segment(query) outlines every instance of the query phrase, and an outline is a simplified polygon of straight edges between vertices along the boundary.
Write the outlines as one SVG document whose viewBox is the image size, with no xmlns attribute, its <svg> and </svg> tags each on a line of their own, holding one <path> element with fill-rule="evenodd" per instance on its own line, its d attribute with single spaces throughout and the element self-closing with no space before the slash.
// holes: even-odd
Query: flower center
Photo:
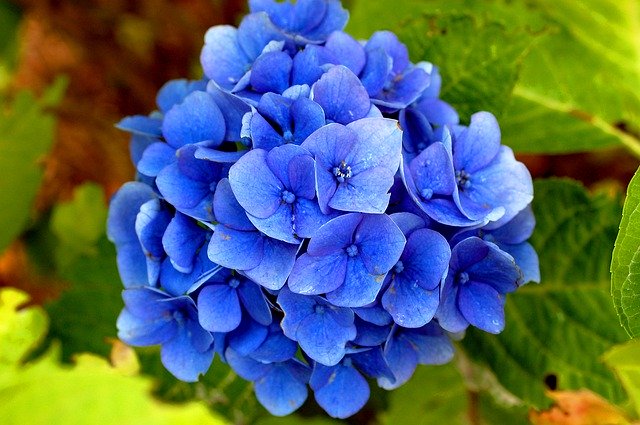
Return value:
<svg viewBox="0 0 640 425">
<path fill-rule="evenodd" d="M 316 314 L 320 314 L 324 313 L 325 307 L 323 305 L 319 305 L 319 304 L 314 307 L 314 310 Z"/>
<path fill-rule="evenodd" d="M 456 180 L 458 188 L 462 191 L 469 188 L 471 184 L 471 175 L 464 170 L 459 170 L 461 171 L 456 171 Z"/>
<path fill-rule="evenodd" d="M 281 197 L 282 201 L 288 204 L 292 204 L 296 199 L 296 196 L 292 193 L 286 190 L 284 190 L 283 192 L 282 190 Z"/>
<path fill-rule="evenodd" d="M 353 244 L 346 248 L 346 252 L 349 257 L 355 257 L 357 254 L 358 256 L 358 247 L 354 244 Z"/>
<path fill-rule="evenodd" d="M 397 274 L 402 273 L 404 269 L 403 261 L 399 260 L 394 267 L 394 272 Z"/>
<path fill-rule="evenodd" d="M 333 172 L 334 176 L 335 176 L 337 181 L 341 183 L 342 183 L 347 179 L 352 177 L 352 173 L 351 166 L 347 165 L 345 161 L 341 161 L 340 165 L 335 167 L 334 166 Z"/>
<path fill-rule="evenodd" d="M 294 141 L 294 137 L 291 131 L 289 130 L 285 130 L 283 133 L 283 139 L 284 139 L 286 143 L 290 143 Z"/>
<path fill-rule="evenodd" d="M 457 275 L 457 280 L 460 285 L 466 284 L 469 280 L 469 276 L 468 273 L 464 272 L 462 272 Z"/>
<path fill-rule="evenodd" d="M 433 190 L 429 188 L 425 188 L 420 192 L 420 196 L 423 200 L 427 201 L 431 199 L 433 195 Z"/>
<path fill-rule="evenodd" d="M 231 278 L 228 282 L 228 285 L 232 288 L 236 288 L 239 286 L 240 282 L 239 280 L 235 278 Z"/>
</svg>

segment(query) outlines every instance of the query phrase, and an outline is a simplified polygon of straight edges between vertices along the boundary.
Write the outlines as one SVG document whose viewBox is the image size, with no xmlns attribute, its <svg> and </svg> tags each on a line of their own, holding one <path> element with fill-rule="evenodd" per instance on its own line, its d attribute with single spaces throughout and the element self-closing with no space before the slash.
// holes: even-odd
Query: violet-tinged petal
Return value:
<svg viewBox="0 0 640 425">
<path fill-rule="evenodd" d="M 355 314 L 363 320 L 378 326 L 385 326 L 393 323 L 392 318 L 387 311 L 383 309 L 379 303 L 372 304 L 374 305 L 361 308 L 354 308 L 353 310 Z"/>
<path fill-rule="evenodd" d="M 258 232 L 245 232 L 232 229 L 223 225 L 217 225 L 209 243 L 207 251 L 210 260 L 217 264 L 231 269 L 244 270 L 251 269 L 259 265 L 263 258 L 264 239 Z"/>
<path fill-rule="evenodd" d="M 400 336 L 394 336 L 385 344 L 384 351 L 384 356 L 393 373 L 395 379 L 391 380 L 386 377 L 381 377 L 377 379 L 378 385 L 382 388 L 389 390 L 397 388 L 401 386 L 409 380 L 413 374 L 418 364 L 418 356 L 410 342 Z"/>
<path fill-rule="evenodd" d="M 531 206 L 532 205 L 528 205 L 507 223 L 497 227 L 495 223 L 490 223 L 482 229 L 490 233 L 493 238 L 498 242 L 502 243 L 515 245 L 525 241 L 531 237 L 536 223 Z"/>
<path fill-rule="evenodd" d="M 454 355 L 455 350 L 448 336 L 444 333 L 442 329 L 436 322 L 433 321 L 420 329 L 404 331 L 402 337 L 410 342 L 418 355 L 418 361 L 420 364 L 433 365 L 438 365 L 445 364 L 451 361 Z"/>
<path fill-rule="evenodd" d="M 454 192 L 456 183 L 455 178 L 455 174 L 451 160 L 451 156 L 442 143 L 437 142 L 432 144 L 424 150 L 411 162 L 409 166 L 412 177 L 416 187 L 416 194 L 420 197 L 422 202 L 428 202 L 434 194 L 444 195 L 450 195 Z"/>
<path fill-rule="evenodd" d="M 280 324 L 283 331 L 289 338 L 294 339 L 301 323 L 305 318 L 314 313 L 314 309 L 317 304 L 315 297 L 304 296 L 296 294 L 285 287 L 278 293 L 277 302 L 281 307 L 285 314 Z"/>
<path fill-rule="evenodd" d="M 204 91 L 207 86 L 207 82 L 203 80 L 190 81 L 186 79 L 177 79 L 166 82 L 160 89 L 156 97 L 156 102 L 160 110 L 165 113 L 171 109 L 175 105 L 180 103 L 191 93 L 195 91 Z"/>
<path fill-rule="evenodd" d="M 242 49 L 248 57 L 254 59 L 258 57 L 271 42 L 284 40 L 284 37 L 278 29 L 274 25 L 267 14 L 262 12 L 257 12 L 244 17 L 238 28 L 238 42 Z"/>
<path fill-rule="evenodd" d="M 392 371 L 383 355 L 382 348 L 379 346 L 359 353 L 351 355 L 350 358 L 357 369 L 369 377 L 376 378 L 385 377 L 390 380 L 394 380 L 395 379 Z"/>
<path fill-rule="evenodd" d="M 266 162 L 267 152 L 260 149 L 254 149 L 245 155 L 235 164 L 229 169 L 229 181 L 234 194 L 240 205 L 250 214 L 259 218 L 266 218 L 273 214 L 279 207 L 281 200 L 282 184 L 268 167 Z"/>
<path fill-rule="evenodd" d="M 339 365 L 331 369 L 331 376 L 326 385 L 314 388 L 315 398 L 319 405 L 332 417 L 343 419 L 353 415 L 361 409 L 366 403 L 369 398 L 370 392 L 369 386 L 365 378 L 353 367 L 344 365 Z M 312 377 L 316 373 L 315 369 L 324 367 L 320 365 L 316 365 Z"/>
<path fill-rule="evenodd" d="M 472 115 L 469 127 L 462 132 L 456 139 L 454 154 L 453 159 L 456 170 L 464 170 L 471 174 L 481 169 L 489 164 L 498 153 L 500 146 L 500 129 L 497 120 L 491 113 L 485 112 L 479 112 Z"/>
<path fill-rule="evenodd" d="M 430 123 L 440 126 L 452 124 L 457 124 L 459 121 L 459 117 L 457 111 L 450 105 L 444 101 L 436 98 L 437 99 L 425 99 L 418 102 L 416 109 L 420 110 Z"/>
<path fill-rule="evenodd" d="M 279 324 L 274 323 L 269 329 L 269 334 L 263 343 L 255 350 L 250 354 L 251 358 L 265 363 L 280 362 L 292 359 L 295 355 L 298 348 L 298 344 L 289 338 L 285 336 L 280 328 Z"/>
<path fill-rule="evenodd" d="M 241 322 L 242 313 L 238 296 L 235 289 L 227 285 L 206 285 L 200 292 L 198 296 L 198 316 L 199 322 L 203 328 L 211 332 L 229 332 L 237 328 Z"/>
<path fill-rule="evenodd" d="M 505 300 L 504 296 L 488 285 L 481 283 L 470 281 L 466 285 L 462 285 L 459 290 L 458 303 L 460 311 L 467 321 L 472 325 L 487 332 L 495 334 L 500 333 L 504 328 L 505 323 L 504 310 L 504 306 Z"/>
<path fill-rule="evenodd" d="M 272 238 L 292 244 L 299 244 L 301 241 L 296 234 L 293 227 L 294 223 L 292 217 L 292 206 L 283 202 L 273 214 L 266 218 L 258 218 L 248 215 L 248 217 L 252 223 L 259 231 Z"/>
<path fill-rule="evenodd" d="M 394 78 L 392 86 L 388 89 L 384 90 L 372 99 L 372 103 L 376 104 L 383 112 L 392 113 L 400 109 L 405 108 L 418 99 L 422 92 L 429 84 L 430 78 L 428 74 L 418 67 L 414 67 L 403 74 L 399 75 Z"/>
<path fill-rule="evenodd" d="M 522 273 L 514 261 L 513 257 L 501 250 L 494 244 L 483 241 L 488 247 L 487 255 L 479 262 L 463 270 L 469 275 L 471 280 L 489 285 L 502 294 L 515 291 L 522 282 Z M 467 247 L 466 240 L 457 245 L 460 249 Z"/>
<path fill-rule="evenodd" d="M 357 336 L 353 343 L 359 346 L 370 347 L 374 347 L 382 345 L 388 338 L 391 327 L 389 326 L 378 326 L 356 317 L 355 323 L 357 328 Z"/>
<path fill-rule="evenodd" d="M 349 18 L 349 12 L 343 8 L 339 0 L 327 0 L 327 7 L 322 21 L 310 31 L 304 34 L 305 39 L 311 42 L 321 42 L 326 40 L 327 36 L 333 32 L 344 28 Z M 305 0 L 311 2 L 314 0 Z"/>
<path fill-rule="evenodd" d="M 137 164 L 137 170 L 142 174 L 153 177 L 157 176 L 161 170 L 176 160 L 176 150 L 164 142 L 155 142 L 147 147 L 144 151 L 140 160 Z"/>
<path fill-rule="evenodd" d="M 313 85 L 312 90 L 312 99 L 320 105 L 325 112 L 326 119 L 335 122 L 345 125 L 349 123 L 365 117 L 369 111 L 371 105 L 368 94 L 356 75 L 346 67 L 338 65 L 332 68 L 322 76 L 318 82 Z"/>
<path fill-rule="evenodd" d="M 386 169 L 374 168 L 366 170 L 355 175 L 345 182 L 338 185 L 333 195 L 328 203 L 329 207 L 337 210 L 349 212 L 357 212 L 375 214 L 380 214 L 384 212 L 389 205 L 390 194 L 387 193 L 392 186 L 394 174 Z"/>
<path fill-rule="evenodd" d="M 242 208 L 234 196 L 228 179 L 224 178 L 218 182 L 214 196 L 213 203 L 213 209 L 216 220 L 229 228 L 242 231 L 254 231 L 255 227 L 247 217 Z"/>
<path fill-rule="evenodd" d="M 316 200 L 310 200 L 298 197 L 294 210 L 296 234 L 302 238 L 313 238 L 321 227 L 330 220 L 336 217 L 336 214 L 327 215 L 322 213 L 318 205 Z"/>
<path fill-rule="evenodd" d="M 286 52 L 269 52 L 263 54 L 257 58 L 253 65 L 250 80 L 252 88 L 259 93 L 266 93 L 268 92 L 281 93 L 289 86 L 290 75 L 293 63 L 291 58 Z"/>
<path fill-rule="evenodd" d="M 301 255 L 296 261 L 289 277 L 288 286 L 292 292 L 305 295 L 322 294 L 332 291 L 337 288 L 344 282 L 347 269 L 347 256 L 342 253 L 337 253 L 316 257 L 310 255 L 307 253 Z"/>
<path fill-rule="evenodd" d="M 249 278 L 260 285 L 271 290 L 279 290 L 285 283 L 293 268 L 295 263 L 298 246 L 264 237 L 262 261 L 254 268 L 243 270 L 242 273 Z"/>
<path fill-rule="evenodd" d="M 305 157 L 312 160 L 310 153 L 305 149 L 299 146 L 292 144 L 286 144 L 272 149 L 267 154 L 265 159 L 268 167 L 281 183 L 283 187 L 291 190 L 290 171 L 291 162 L 298 157 L 303 158 Z M 306 169 L 306 171 L 311 181 L 313 182 L 313 170 Z"/>
<path fill-rule="evenodd" d="M 311 156 L 302 154 L 292 159 L 288 164 L 288 176 L 289 186 L 298 199 L 300 197 L 310 200 L 315 199 L 315 177 L 314 173 L 315 167 L 315 162 Z M 304 148 L 299 149 L 304 150 Z"/>
<path fill-rule="evenodd" d="M 202 147 L 198 147 L 194 154 L 195 158 L 209 161 L 217 163 L 226 163 L 231 164 L 236 162 L 248 151 L 244 150 L 232 152 L 227 152 L 210 148 Z"/>
<path fill-rule="evenodd" d="M 254 386 L 256 397 L 261 404 L 274 416 L 284 416 L 289 414 L 298 409 L 305 402 L 308 392 L 306 382 L 298 380 L 296 376 L 291 373 L 290 368 L 295 367 L 304 368 L 301 364 L 292 362 L 288 363 L 276 363 L 267 374 L 256 380 Z"/>
<path fill-rule="evenodd" d="M 161 125 L 162 127 L 162 119 L 140 115 L 136 115 L 123 118 L 116 126 L 118 129 L 138 135 L 150 137 L 158 137 L 162 136 Z"/>
<path fill-rule="evenodd" d="M 372 49 L 366 49 L 366 63 L 360 75 L 361 82 L 366 89 L 369 95 L 373 97 L 381 91 L 386 83 L 387 77 L 391 71 L 393 64 L 392 60 L 382 48 Z"/>
<path fill-rule="evenodd" d="M 416 284 L 427 290 L 433 290 L 438 286 L 447 270 L 451 254 L 451 250 L 445 238 L 439 233 L 435 231 L 427 229 L 419 229 L 412 233 L 408 240 L 401 258 L 403 270 L 402 273 L 403 278 L 407 283 Z"/>
<path fill-rule="evenodd" d="M 500 248 L 512 256 L 523 275 L 522 283 L 533 282 L 540 283 L 540 272 L 539 261 L 537 253 L 531 244 L 524 242 L 517 245 L 499 244 Z"/>
<path fill-rule="evenodd" d="M 187 144 L 209 141 L 211 145 L 216 146 L 222 142 L 226 131 L 224 118 L 218 106 L 212 97 L 207 92 L 193 92 L 185 98 L 183 102 L 171 108 L 165 115 L 162 126 L 162 132 L 169 145 L 177 149 Z"/>
<path fill-rule="evenodd" d="M 363 220 L 364 215 L 353 213 L 339 216 L 331 220 L 321 227 L 310 241 L 307 250 L 307 254 L 317 257 L 332 254 L 341 254 L 352 242 L 354 232 Z"/>
<path fill-rule="evenodd" d="M 250 123 L 251 135 L 251 140 L 254 148 L 259 149 L 263 149 L 268 151 L 284 143 L 283 136 L 260 114 L 256 113 L 252 115 Z M 263 96 L 263 98 L 269 94 L 268 93 Z"/>
<path fill-rule="evenodd" d="M 401 161 L 402 139 L 402 132 L 396 120 L 384 118 L 365 118 L 348 124 L 347 128 L 356 132 L 358 140 L 353 146 L 350 153 L 350 160 L 352 169 L 355 174 L 368 169 L 376 167 L 380 167 L 389 170 L 394 176 L 397 171 Z"/>
<path fill-rule="evenodd" d="M 408 50 L 406 46 L 400 42 L 395 34 L 390 31 L 377 31 L 370 37 L 365 46 L 366 51 L 372 51 L 378 49 L 382 49 L 392 60 L 393 66 L 391 71 L 395 74 L 398 74 L 404 71 L 410 64 Z"/>
<path fill-rule="evenodd" d="M 325 124 L 325 113 L 321 106 L 309 99 L 304 97 L 300 97 L 294 101 L 290 108 L 291 119 L 294 125 L 294 138 L 293 143 L 300 144 L 311 134 Z"/>
<path fill-rule="evenodd" d="M 266 326 L 270 325 L 272 321 L 271 311 L 262 291 L 258 285 L 250 281 L 244 281 L 237 287 L 237 293 L 245 309 L 254 320 L 260 324 Z"/>
<path fill-rule="evenodd" d="M 354 236 L 354 242 L 358 247 L 362 261 L 368 272 L 374 275 L 380 275 L 385 274 L 396 264 L 404 249 L 406 240 L 402 232 L 399 228 L 387 214 L 380 215 L 369 215 L 364 217 Z"/>
<path fill-rule="evenodd" d="M 191 343 L 191 334 L 184 328 L 181 327 L 176 337 L 164 344 L 161 349 L 161 360 L 166 369 L 179 379 L 186 382 L 196 382 L 201 374 L 204 374 L 209 368 L 213 360 L 214 353 L 213 348 L 203 352 L 198 351 Z"/>
<path fill-rule="evenodd" d="M 367 270 L 361 258 L 348 258 L 344 283 L 332 291 L 326 294 L 327 300 L 336 306 L 347 307 L 361 307 L 374 302 L 382 286 L 386 273 L 378 274 L 372 274 Z"/>
<path fill-rule="evenodd" d="M 165 254 L 162 244 L 162 237 L 171 219 L 170 212 L 162 207 L 159 199 L 153 199 L 142 205 L 139 212 L 136 217 L 135 228 L 139 240 L 146 258 L 148 275 L 148 281 L 150 285 L 155 285 L 159 275 L 161 262 Z"/>
<path fill-rule="evenodd" d="M 250 112 L 250 108 L 249 105 L 237 96 L 222 90 L 214 83 L 210 82 L 206 89 L 220 109 L 224 118 L 226 132 L 223 140 L 234 141 L 240 140 L 240 135 L 242 118 L 246 112 Z"/>
<path fill-rule="evenodd" d="M 182 173 L 177 162 L 171 164 L 163 169 L 157 176 L 156 183 L 161 194 L 169 203 L 175 206 L 180 210 L 189 210 L 198 206 L 202 200 L 206 198 L 211 194 L 210 183 L 203 181 L 198 181 L 191 178 Z"/>
<path fill-rule="evenodd" d="M 425 219 L 415 214 L 408 212 L 399 212 L 388 215 L 400 229 L 407 238 L 415 231 L 423 228 L 427 226 L 427 223 Z"/>
</svg>

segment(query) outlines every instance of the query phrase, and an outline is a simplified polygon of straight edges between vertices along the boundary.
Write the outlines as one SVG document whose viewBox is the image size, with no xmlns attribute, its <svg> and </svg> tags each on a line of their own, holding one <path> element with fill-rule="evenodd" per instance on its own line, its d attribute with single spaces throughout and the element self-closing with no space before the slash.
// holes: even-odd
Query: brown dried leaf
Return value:
<svg viewBox="0 0 640 425">
<path fill-rule="evenodd" d="M 585 389 L 577 391 L 549 391 L 547 394 L 555 403 L 551 408 L 545 411 L 531 411 L 529 417 L 530 421 L 535 425 L 631 425 L 630 421 L 620 409 L 601 397 L 590 391 Z"/>
</svg>

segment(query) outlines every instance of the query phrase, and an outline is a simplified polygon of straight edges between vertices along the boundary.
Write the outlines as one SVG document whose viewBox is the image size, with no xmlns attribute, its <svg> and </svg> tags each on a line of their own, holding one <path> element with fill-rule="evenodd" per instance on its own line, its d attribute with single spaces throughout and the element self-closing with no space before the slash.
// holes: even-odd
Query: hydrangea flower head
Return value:
<svg viewBox="0 0 640 425">
<path fill-rule="evenodd" d="M 406 46 L 390 31 L 381 31 L 360 42 L 343 31 L 349 15 L 338 0 L 249 0 L 250 13 L 237 26 L 215 26 L 206 33 L 200 58 L 205 78 L 197 81 L 173 80 L 158 91 L 156 112 L 124 118 L 117 127 L 132 134 L 131 151 L 137 181 L 126 183 L 112 198 L 108 221 L 108 237 L 116 245 L 118 267 L 124 287 L 124 307 L 117 323 L 120 339 L 134 346 L 159 345 L 163 364 L 178 380 L 195 381 L 208 370 L 215 356 L 252 384 L 258 401 L 274 416 L 289 415 L 312 397 L 331 417 L 346 418 L 358 412 L 368 401 L 372 384 L 391 391 L 407 382 L 420 364 L 438 365 L 449 362 L 455 356 L 451 338 L 460 338 L 469 325 L 494 334 L 505 328 L 504 307 L 509 294 L 528 281 L 540 281 L 537 253 L 527 241 L 536 225 L 530 206 L 534 191 L 528 171 L 501 142 L 498 122 L 488 111 L 472 115 L 468 126 L 460 125 L 457 110 L 438 97 L 444 75 L 430 62 L 411 63 Z"/>
</svg>

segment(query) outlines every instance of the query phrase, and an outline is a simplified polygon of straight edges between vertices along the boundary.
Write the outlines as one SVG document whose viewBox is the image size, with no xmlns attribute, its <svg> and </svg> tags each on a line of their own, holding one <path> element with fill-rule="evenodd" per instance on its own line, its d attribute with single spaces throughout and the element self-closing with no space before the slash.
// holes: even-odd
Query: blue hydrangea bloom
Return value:
<svg viewBox="0 0 640 425">
<path fill-rule="evenodd" d="M 199 325 L 195 304 L 191 298 L 185 296 L 181 297 L 172 297 L 156 289 L 147 287 L 126 289 L 123 293 L 125 308 L 118 318 L 118 337 L 125 342 L 135 346 L 162 345 L 161 354 L 162 364 L 179 379 L 189 382 L 197 381 L 199 375 L 207 371 L 213 359 L 213 336 Z"/>
<path fill-rule="evenodd" d="M 306 252 L 297 259 L 288 281 L 289 288 L 295 293 L 309 295 L 326 294 L 327 300 L 337 306 L 361 307 L 374 302 L 386 276 L 399 259 L 406 241 L 402 232 L 388 215 L 368 215 L 352 213 L 334 218 L 319 229 L 310 241 Z"/>
<path fill-rule="evenodd" d="M 205 77 L 201 81 L 172 80 L 159 89 L 153 113 L 123 118 L 116 126 L 131 134 L 130 152 L 137 179 L 124 185 L 111 200 L 107 234 L 116 247 L 125 304 L 117 324 L 120 339 L 134 346 L 160 345 L 163 365 L 180 380 L 194 381 L 209 368 L 215 354 L 252 385 L 258 401 L 274 416 L 289 415 L 307 401 L 310 387 L 319 406 L 331 416 L 342 419 L 357 413 L 368 401 L 372 383 L 389 390 L 405 384 L 419 364 L 444 364 L 455 354 L 450 338 L 461 338 L 469 325 L 494 334 L 503 330 L 506 295 L 528 281 L 540 281 L 537 253 L 528 242 L 536 223 L 530 206 L 534 191 L 528 171 L 501 142 L 498 121 L 487 111 L 472 115 L 468 126 L 461 125 L 457 111 L 439 97 L 444 75 L 430 62 L 411 63 L 407 49 L 391 31 L 379 31 L 361 42 L 342 31 L 349 15 L 338 0 L 249 0 L 249 11 L 237 28 L 223 24 L 208 30 L 200 57 Z"/>
<path fill-rule="evenodd" d="M 326 125 L 309 136 L 302 145 L 312 153 L 316 162 L 316 178 L 317 193 L 320 209 L 327 215 L 332 209 L 344 211 L 370 213 L 383 213 L 388 205 L 390 196 L 388 192 L 394 182 L 394 177 L 399 167 L 401 156 L 401 132 L 395 121 L 382 118 L 365 118 L 344 126 L 336 123 Z"/>
<path fill-rule="evenodd" d="M 500 333 L 504 327 L 504 311 L 505 295 L 516 290 L 524 282 L 522 273 L 511 256 L 498 248 L 495 244 L 488 242 L 476 237 L 470 237 L 463 240 L 453 247 L 449 271 L 442 290 L 441 301 L 436 316 L 441 326 L 449 332 L 459 332 L 471 325 L 490 333 Z"/>
</svg>

